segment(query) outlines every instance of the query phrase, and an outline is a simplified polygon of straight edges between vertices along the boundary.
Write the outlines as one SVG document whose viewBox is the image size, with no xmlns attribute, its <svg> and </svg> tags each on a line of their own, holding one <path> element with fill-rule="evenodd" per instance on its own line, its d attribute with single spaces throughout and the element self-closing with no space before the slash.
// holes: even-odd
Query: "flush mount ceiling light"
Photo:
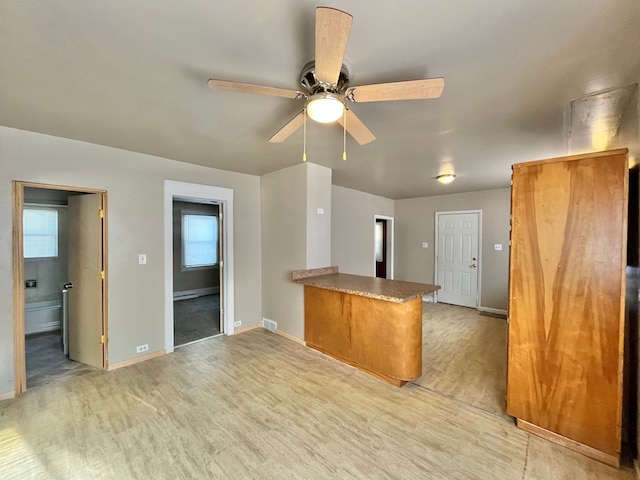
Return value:
<svg viewBox="0 0 640 480">
<path fill-rule="evenodd" d="M 441 174 L 436 177 L 437 181 L 443 184 L 448 184 L 452 182 L 453 182 L 457 175 L 453 174 Z"/>
<path fill-rule="evenodd" d="M 317 122 L 324 123 L 329 123 L 337 120 L 344 114 L 345 106 L 344 101 L 338 96 L 328 92 L 321 92 L 311 96 L 307 104 L 307 112 L 310 118 Z"/>
</svg>

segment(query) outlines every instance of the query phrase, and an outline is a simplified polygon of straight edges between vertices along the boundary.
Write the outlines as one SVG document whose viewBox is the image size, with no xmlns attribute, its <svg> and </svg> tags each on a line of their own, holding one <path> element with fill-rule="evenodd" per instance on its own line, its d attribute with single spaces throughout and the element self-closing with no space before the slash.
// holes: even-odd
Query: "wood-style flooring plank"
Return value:
<svg viewBox="0 0 640 480">
<path fill-rule="evenodd" d="M 418 385 L 512 421 L 506 412 L 506 381 L 507 347 L 506 343 L 507 331 L 506 319 L 484 316 L 474 309 L 439 303 L 423 303 L 423 377 L 413 382 Z"/>
<path fill-rule="evenodd" d="M 628 471 L 617 471 L 585 457 L 566 456 L 563 448 L 552 444 L 527 450 L 531 435 L 498 418 L 410 384 L 399 389 L 301 345 L 258 328 L 234 337 L 220 337 L 183 347 L 172 354 L 109 372 L 103 371 L 32 389 L 16 399 L 0 402 L 0 478 L 129 479 L 231 478 L 236 479 L 505 479 L 540 478 L 546 457 L 553 460 L 553 478 L 581 478 L 572 474 L 594 471 L 613 479 L 629 479 Z"/>
</svg>

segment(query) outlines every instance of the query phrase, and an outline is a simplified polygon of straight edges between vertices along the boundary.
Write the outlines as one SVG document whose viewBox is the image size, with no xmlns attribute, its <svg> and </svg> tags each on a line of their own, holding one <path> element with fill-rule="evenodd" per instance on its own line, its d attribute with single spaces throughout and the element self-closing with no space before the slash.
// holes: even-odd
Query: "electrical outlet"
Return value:
<svg viewBox="0 0 640 480">
<path fill-rule="evenodd" d="M 494 244 L 494 250 L 497 251 L 501 251 L 502 249 L 502 244 Z"/>
<path fill-rule="evenodd" d="M 136 353 L 141 353 L 149 350 L 149 345 L 148 344 L 144 344 L 136 347 Z"/>
<path fill-rule="evenodd" d="M 37 280 L 35 279 L 30 279 L 25 281 L 25 288 L 36 288 L 37 286 Z"/>
<path fill-rule="evenodd" d="M 237 321 L 235 322 L 234 323 L 234 327 L 239 327 L 243 324 L 242 323 L 241 321 Z"/>
</svg>

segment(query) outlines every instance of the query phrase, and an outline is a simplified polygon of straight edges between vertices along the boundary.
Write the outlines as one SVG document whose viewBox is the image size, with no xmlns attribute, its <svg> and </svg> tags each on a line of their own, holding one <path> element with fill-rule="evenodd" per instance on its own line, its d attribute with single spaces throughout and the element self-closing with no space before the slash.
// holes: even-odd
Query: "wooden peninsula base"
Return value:
<svg viewBox="0 0 640 480">
<path fill-rule="evenodd" d="M 405 303 L 397 303 L 308 286 L 304 286 L 305 317 L 305 339 L 307 346 L 313 348 L 398 386 L 404 385 L 407 381 L 419 378 L 422 374 L 422 298 L 417 298 Z"/>
<path fill-rule="evenodd" d="M 299 271 L 292 274 L 293 281 L 304 284 L 305 338 L 306 345 L 399 387 L 422 376 L 422 296 L 437 291 L 438 286 L 336 273 L 302 277 L 295 275 L 314 271 Z"/>
</svg>

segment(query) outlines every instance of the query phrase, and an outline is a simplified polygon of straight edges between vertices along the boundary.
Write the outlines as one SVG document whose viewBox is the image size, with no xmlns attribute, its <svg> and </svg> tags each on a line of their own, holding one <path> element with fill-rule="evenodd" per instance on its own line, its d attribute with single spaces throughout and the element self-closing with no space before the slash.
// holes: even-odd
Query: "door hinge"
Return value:
<svg viewBox="0 0 640 480">
<path fill-rule="evenodd" d="M 100 344 L 104 344 L 105 342 L 105 340 L 104 335 L 101 335 L 100 338 Z"/>
<path fill-rule="evenodd" d="M 219 215 L 219 219 L 221 222 L 224 218 L 224 216 L 221 212 Z"/>
<path fill-rule="evenodd" d="M 98 213 L 99 217 L 100 218 L 104 218 L 104 210 L 102 209 L 100 209 Z"/>
<path fill-rule="evenodd" d="M 224 261 L 220 260 L 219 263 L 219 267 L 222 268 L 224 267 Z"/>
<path fill-rule="evenodd" d="M 103 271 L 101 271 L 99 275 L 100 279 L 104 280 L 105 278 L 105 272 Z"/>
</svg>

